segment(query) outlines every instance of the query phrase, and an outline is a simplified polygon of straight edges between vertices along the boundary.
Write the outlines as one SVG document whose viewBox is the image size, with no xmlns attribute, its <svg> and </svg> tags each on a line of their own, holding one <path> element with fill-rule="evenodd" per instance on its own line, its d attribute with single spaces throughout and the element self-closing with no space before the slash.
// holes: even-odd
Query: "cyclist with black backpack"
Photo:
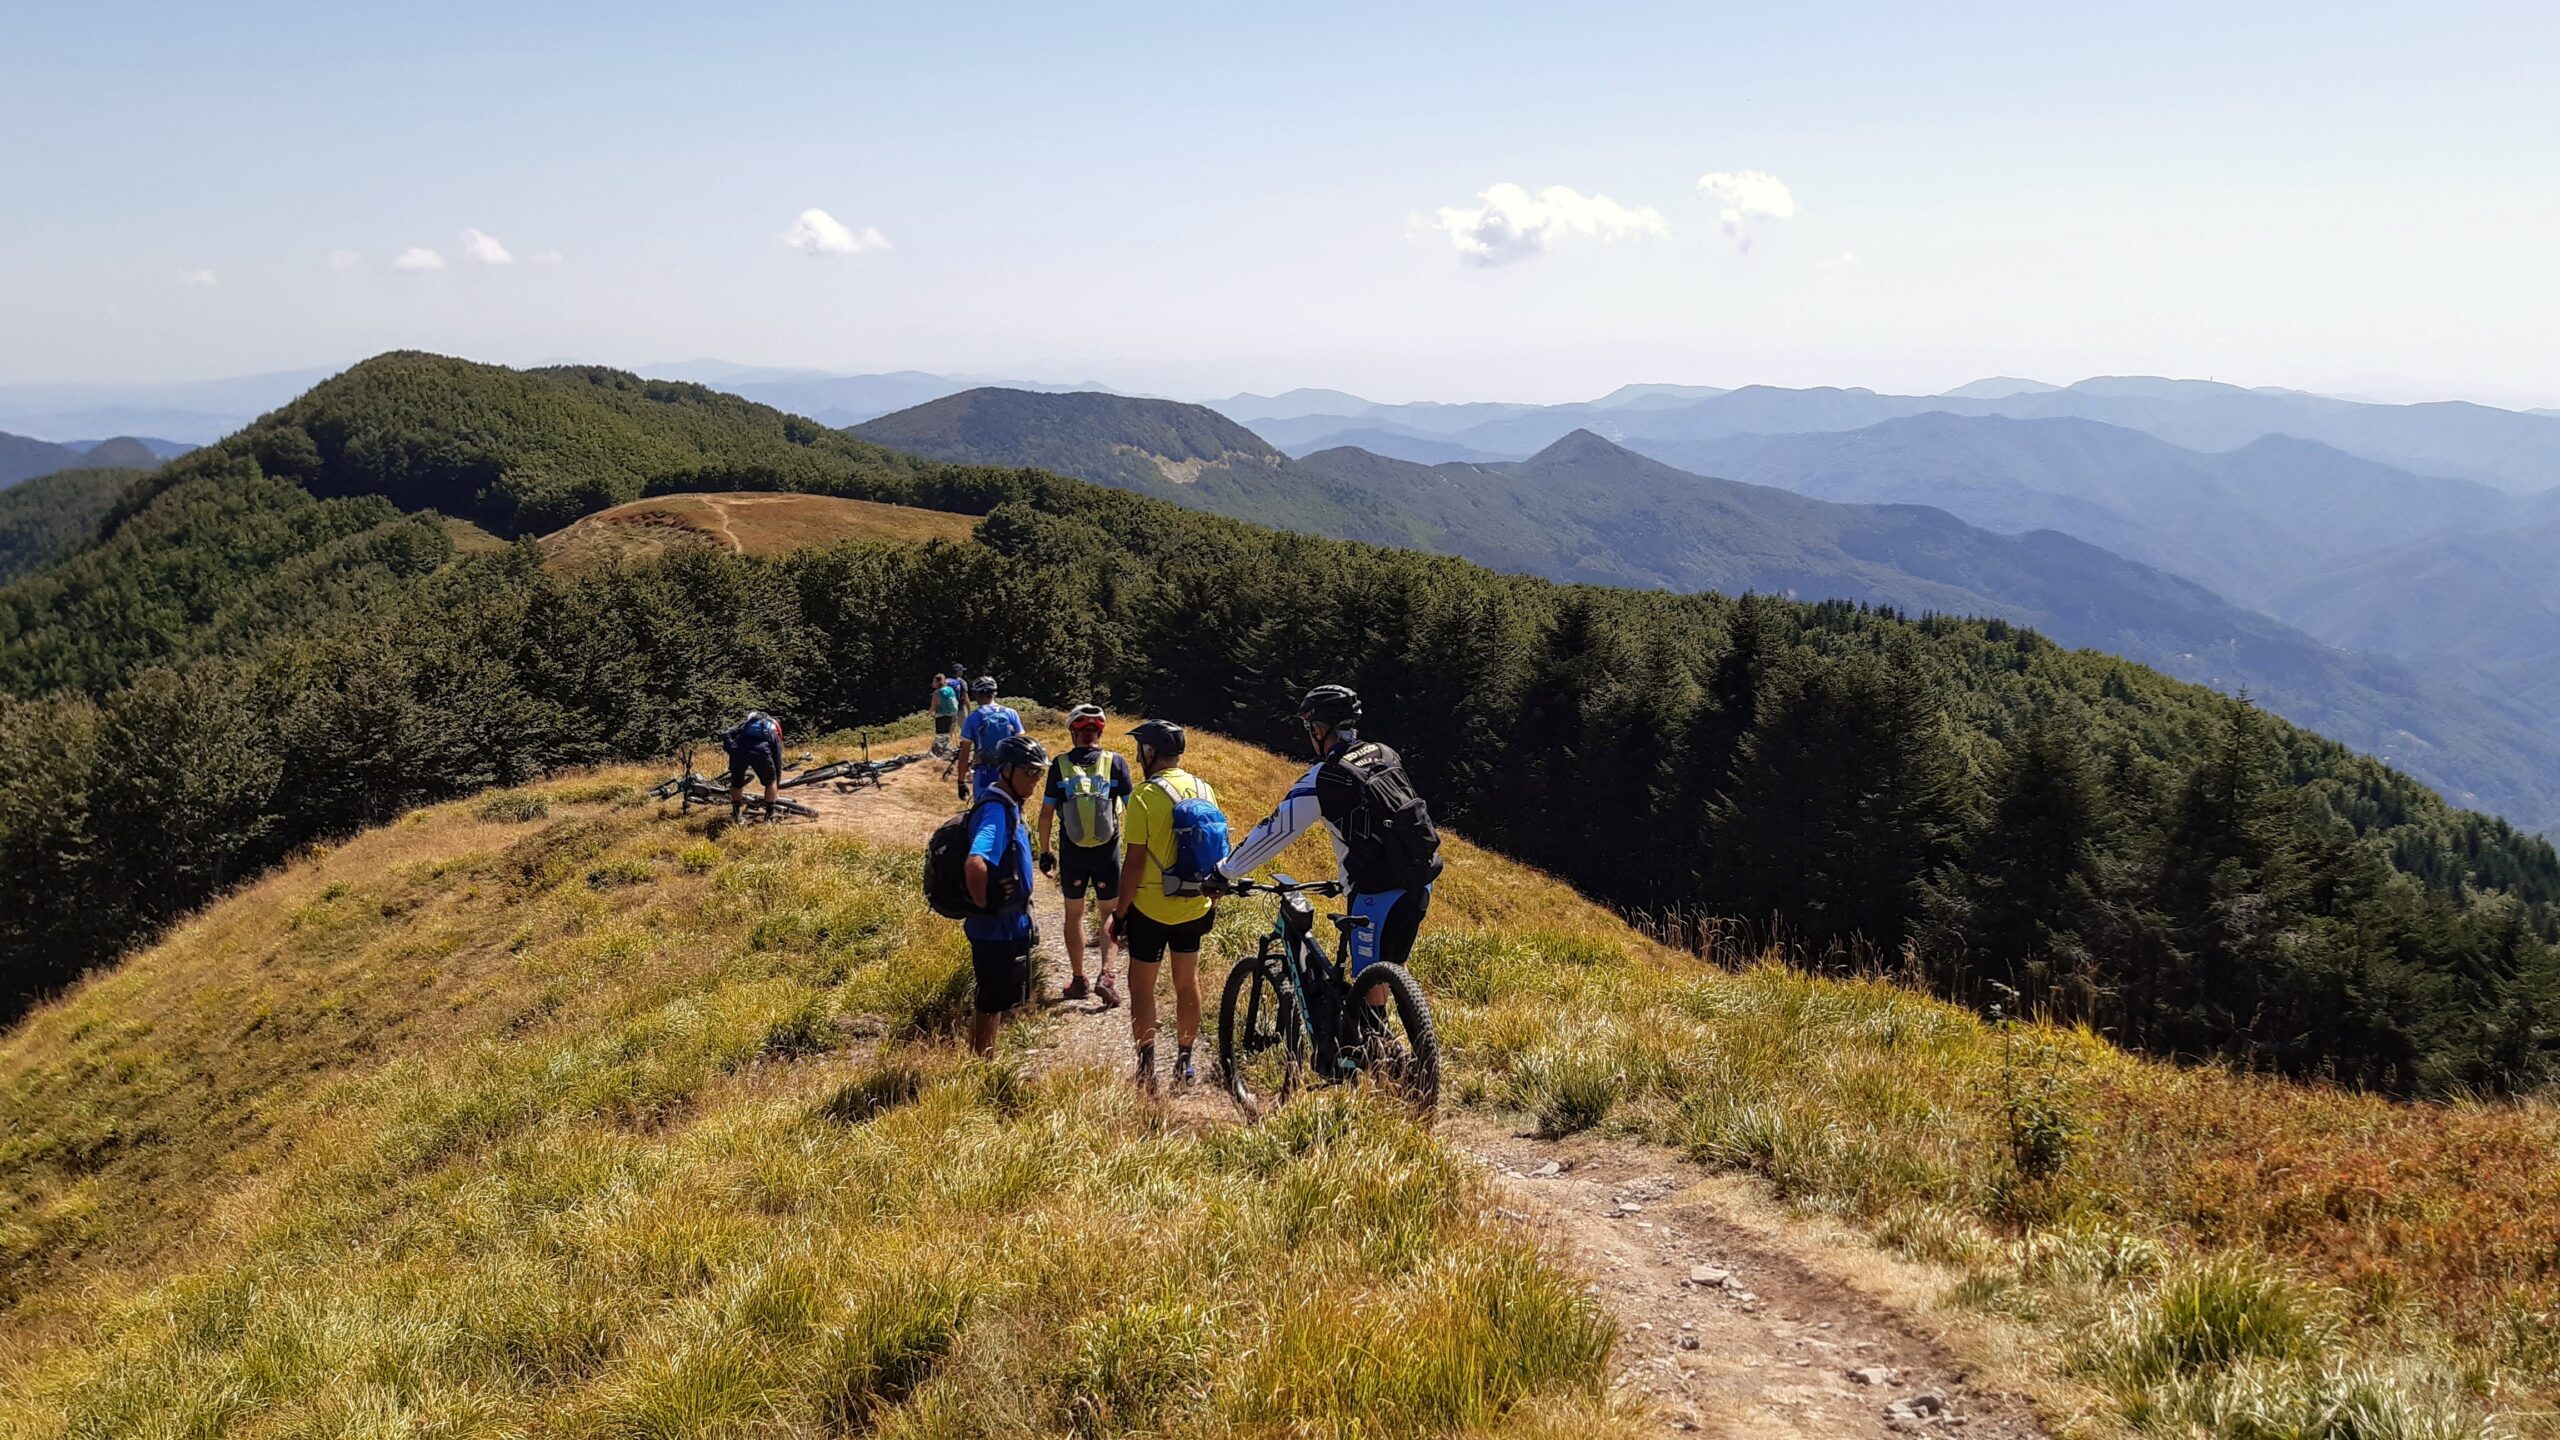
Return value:
<svg viewBox="0 0 2560 1440">
<path fill-rule="evenodd" d="M 1227 826 L 1211 788 L 1179 765 L 1188 740 L 1180 725 L 1150 719 L 1131 730 L 1144 779 L 1127 803 L 1124 819 L 1127 854 L 1105 933 L 1117 932 L 1129 964 L 1131 1021 L 1138 1083 L 1152 1092 L 1156 1087 L 1155 1045 L 1157 1022 L 1155 988 L 1159 964 L 1171 955 L 1176 1006 L 1176 1087 L 1196 1082 L 1193 1052 L 1199 1029 L 1198 955 L 1203 938 L 1215 922 L 1214 908 L 1205 888 L 1227 852 Z"/>
<path fill-rule="evenodd" d="M 751 711 L 736 725 L 719 736 L 729 763 L 727 790 L 733 824 L 741 817 L 745 785 L 750 773 L 760 782 L 768 811 L 777 797 L 779 780 L 784 761 L 783 746 L 778 723 L 762 711 Z"/>
<path fill-rule="evenodd" d="M 1114 976 L 1118 943 L 1106 925 L 1101 944 L 1099 977 L 1089 992 L 1086 974 L 1084 917 L 1088 897 L 1107 907 L 1120 894 L 1122 811 L 1134 788 L 1124 758 L 1102 747 L 1107 715 L 1099 706 L 1082 703 L 1068 713 L 1072 749 L 1052 759 L 1038 823 L 1039 865 L 1043 874 L 1057 876 L 1063 898 L 1066 948 L 1073 976 L 1060 998 L 1071 1003 L 1095 994 L 1106 1010 L 1121 1003 Z M 1053 820 L 1063 845 L 1051 846 Z"/>
<path fill-rule="evenodd" d="M 1370 924 L 1347 932 L 1353 976 L 1381 961 L 1405 965 L 1430 903 L 1433 884 L 1442 869 L 1437 831 L 1393 748 L 1360 739 L 1361 700 L 1349 687 L 1329 683 L 1307 693 L 1297 710 L 1317 759 L 1272 815 L 1251 831 L 1221 864 L 1212 888 L 1255 873 L 1278 857 L 1310 826 L 1322 822 L 1332 834 L 1351 914 L 1369 917 Z M 1384 996 L 1373 989 L 1367 1003 L 1384 1003 Z"/>
<path fill-rule="evenodd" d="M 969 841 L 962 873 L 969 903 L 962 928 L 971 945 L 976 997 L 969 1030 L 971 1046 L 981 1055 L 992 1055 L 1003 1015 L 1029 998 L 1033 983 L 1032 955 L 1038 932 L 1030 910 L 1033 880 L 1033 851 L 1020 806 L 1038 791 L 1048 771 L 1049 755 L 1037 739 L 1020 733 L 1002 740 L 988 758 L 997 779 L 971 806 L 966 824 Z"/>
</svg>

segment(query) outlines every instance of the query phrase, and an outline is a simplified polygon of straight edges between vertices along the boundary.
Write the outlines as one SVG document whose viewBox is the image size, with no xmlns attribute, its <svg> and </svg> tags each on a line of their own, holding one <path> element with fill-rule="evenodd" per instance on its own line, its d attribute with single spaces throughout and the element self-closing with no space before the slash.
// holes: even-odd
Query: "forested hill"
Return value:
<svg viewBox="0 0 2560 1440">
<path fill-rule="evenodd" d="M 698 385 L 646 379 L 606 368 L 578 366 L 519 371 L 410 352 L 379 356 L 328 380 L 236 436 L 168 468 L 169 485 L 242 458 L 323 498 L 373 494 L 409 510 L 433 509 L 477 521 L 504 535 L 539 533 L 649 492 L 781 489 L 867 495 L 913 485 L 927 465 L 796 417 Z"/>
<path fill-rule="evenodd" d="M 1343 446 L 1288 460 L 1221 415 L 1200 406 L 1106 395 L 979 390 L 871 421 L 853 433 L 942 460 L 1040 467 L 1275 528 L 1451 553 L 1493 567 L 1573 582 L 1855 601 L 1913 612 L 2000 616 L 2072 646 L 2102 649 L 2257 702 L 2415 774 L 2437 789 L 2535 827 L 2560 825 L 2560 736 L 2522 706 L 2429 682 L 2400 660 L 2345 651 L 2191 581 L 2052 530 L 1999 534 L 1922 504 L 1842 504 L 1787 489 L 1692 474 L 1577 429 L 1524 461 L 1422 464 Z M 2128 432 L 2114 432 L 2158 451 L 2172 448 Z"/>
<path fill-rule="evenodd" d="M 1049 475 L 933 465 L 788 437 L 789 417 L 594 371 L 514 372 L 403 355 L 365 365 L 128 498 L 99 546 L 0 590 L 0 739 L 46 762 L 0 775 L 0 958 L 10 995 L 58 982 L 304 844 L 434 798 L 572 763 L 660 753 L 753 703 L 811 730 L 911 711 L 918 681 L 952 651 L 989 660 L 1011 691 L 1169 716 L 1287 745 L 1287 699 L 1317 678 L 1354 683 L 1450 823 L 1628 908 L 1710 931 L 1781 926 L 1814 965 L 1900 958 L 1945 993 L 1981 1002 L 2003 985 L 2136 1045 L 2411 1091 L 2535 1085 L 2560 1065 L 2560 986 L 2551 949 L 2560 867 L 2548 845 L 2446 805 L 2408 778 L 2204 690 L 1995 621 L 1909 620 L 1876 608 L 1561 586 L 1444 558 L 1269 531 Z M 456 556 L 441 524 L 354 489 L 369 475 L 409 505 L 561 504 L 600 490 L 670 487 L 703 472 L 985 514 L 976 544 L 854 544 L 770 558 L 683 548 L 654 563 L 545 572 L 536 547 Z M 333 499 L 264 472 L 262 455 L 299 464 Z"/>
</svg>

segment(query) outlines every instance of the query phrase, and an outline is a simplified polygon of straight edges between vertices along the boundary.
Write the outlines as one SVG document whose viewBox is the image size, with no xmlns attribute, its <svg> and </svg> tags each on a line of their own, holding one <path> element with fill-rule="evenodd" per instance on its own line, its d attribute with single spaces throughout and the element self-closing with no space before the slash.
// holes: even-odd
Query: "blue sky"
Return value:
<svg viewBox="0 0 2560 1440">
<path fill-rule="evenodd" d="M 1939 388 L 1984 374 L 2172 373 L 2373 393 L 2560 404 L 2560 109 L 2550 87 L 2560 5 L 1038 6 L 15 6 L 0 31 L 0 381 L 172 379 L 334 363 L 405 345 L 503 361 L 724 359 L 851 370 L 902 367 L 1107 383 L 1182 396 L 1330 384 L 1381 398 L 1581 398 L 1632 380 Z M 783 240 L 810 209 L 832 246 Z"/>
</svg>

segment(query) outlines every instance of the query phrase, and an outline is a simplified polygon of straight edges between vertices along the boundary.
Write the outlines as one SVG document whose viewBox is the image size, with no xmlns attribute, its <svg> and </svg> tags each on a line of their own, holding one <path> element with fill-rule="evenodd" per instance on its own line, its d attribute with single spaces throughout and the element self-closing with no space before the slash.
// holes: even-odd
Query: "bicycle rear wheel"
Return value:
<svg viewBox="0 0 2560 1440">
<path fill-rule="evenodd" d="M 1305 1069 L 1305 1036 L 1292 995 L 1276 976 L 1277 966 L 1265 954 L 1237 960 L 1227 979 L 1220 1006 L 1218 1058 L 1221 1076 L 1230 1097 L 1249 1120 L 1257 1120 L 1292 1096 Z"/>
<path fill-rule="evenodd" d="M 769 802 L 759 800 L 753 802 L 753 808 L 761 811 L 765 820 L 774 821 L 789 818 L 816 819 L 819 812 L 812 807 L 797 801 L 783 798 L 777 798 Z"/>
<path fill-rule="evenodd" d="M 1436 1026 L 1419 983 L 1400 965 L 1380 962 L 1363 971 L 1354 984 L 1360 997 L 1382 984 L 1388 993 L 1386 1006 L 1373 1008 L 1354 998 L 1351 1009 L 1355 1037 L 1351 1052 L 1359 1083 L 1374 1086 L 1402 1101 L 1417 1114 L 1427 1115 L 1436 1107 L 1441 1081 L 1441 1061 Z"/>
</svg>

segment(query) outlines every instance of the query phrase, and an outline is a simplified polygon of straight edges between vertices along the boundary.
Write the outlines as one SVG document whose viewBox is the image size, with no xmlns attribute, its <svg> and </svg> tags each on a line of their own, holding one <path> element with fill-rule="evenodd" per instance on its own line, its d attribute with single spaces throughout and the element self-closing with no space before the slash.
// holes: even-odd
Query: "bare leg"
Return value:
<svg viewBox="0 0 2560 1440">
<path fill-rule="evenodd" d="M 973 1050 L 981 1057 L 992 1058 L 995 1053 L 997 1037 L 1004 1017 L 998 1014 L 973 1013 L 969 1023 L 969 1041 Z"/>
<path fill-rule="evenodd" d="M 1079 898 L 1068 898 L 1063 901 L 1065 943 L 1073 978 L 1080 981 L 1086 978 L 1085 960 L 1086 940 L 1084 917 L 1087 902 Z M 1107 972 L 1111 942 L 1106 931 L 1104 942 L 1105 968 Z"/>
<path fill-rule="evenodd" d="M 1171 956 L 1176 1006 L 1177 1043 L 1185 1051 L 1195 1044 L 1200 1026 L 1201 1007 L 1198 980 L 1198 953 L 1174 952 Z M 1151 1013 L 1155 1005 L 1149 985 L 1146 1003 Z"/>
<path fill-rule="evenodd" d="M 1151 1045 L 1156 1035 L 1158 1022 L 1156 994 L 1157 975 L 1160 968 L 1158 963 L 1133 961 L 1129 966 L 1129 1000 L 1133 1041 L 1140 1046 Z"/>
</svg>

